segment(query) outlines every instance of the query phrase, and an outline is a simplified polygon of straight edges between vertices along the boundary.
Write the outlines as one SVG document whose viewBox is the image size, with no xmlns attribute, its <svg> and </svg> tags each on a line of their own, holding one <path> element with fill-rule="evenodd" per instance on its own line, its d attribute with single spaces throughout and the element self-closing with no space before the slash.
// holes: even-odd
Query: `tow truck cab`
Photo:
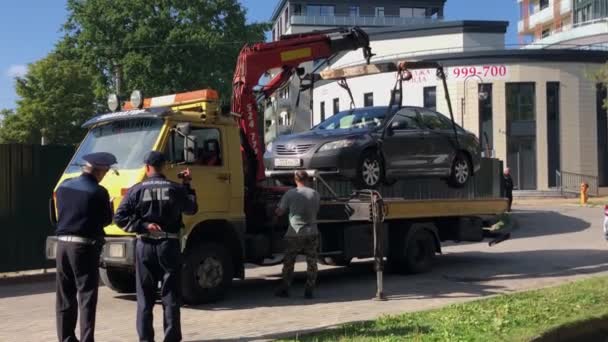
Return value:
<svg viewBox="0 0 608 342">
<path fill-rule="evenodd" d="M 68 178 L 79 176 L 82 155 L 102 151 L 113 153 L 118 158 L 117 173 L 109 172 L 100 184 L 108 190 L 115 210 L 130 187 L 144 179 L 145 175 L 143 160 L 146 153 L 152 150 L 164 152 L 169 161 L 164 172 L 168 179 L 179 182 L 177 173 L 188 166 L 192 173 L 192 186 L 197 192 L 199 211 L 194 216 L 184 216 L 185 227 L 182 231 L 181 246 L 185 257 L 184 288 L 184 298 L 191 302 L 215 300 L 223 291 L 213 291 L 232 281 L 233 277 L 240 278 L 244 276 L 243 250 L 245 226 L 243 170 L 240 146 L 240 131 L 236 120 L 228 113 L 221 112 L 216 91 L 208 89 L 145 100 L 144 108 L 137 108 L 100 115 L 85 123 L 88 132 L 56 186 Z M 105 227 L 106 238 L 101 261 L 101 277 L 106 285 L 118 292 L 131 292 L 134 288 L 134 253 L 135 237 L 123 231 L 114 224 Z M 56 237 L 48 237 L 47 242 L 47 256 L 52 259 L 56 249 Z M 127 109 L 134 106 L 126 104 Z"/>
</svg>

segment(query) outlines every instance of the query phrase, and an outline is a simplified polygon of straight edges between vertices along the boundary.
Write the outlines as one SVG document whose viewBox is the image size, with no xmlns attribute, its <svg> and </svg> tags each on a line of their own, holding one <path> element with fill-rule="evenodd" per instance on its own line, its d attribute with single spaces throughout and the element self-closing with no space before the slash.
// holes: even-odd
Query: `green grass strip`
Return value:
<svg viewBox="0 0 608 342">
<path fill-rule="evenodd" d="M 571 323 L 608 315 L 608 277 L 597 277 L 551 288 L 495 297 L 459 304 L 450 305 L 440 309 L 410 313 L 394 316 L 386 316 L 370 322 L 346 324 L 337 329 L 325 331 L 315 334 L 302 336 L 284 341 L 485 341 L 527 341 L 551 329 L 567 323 Z"/>
</svg>

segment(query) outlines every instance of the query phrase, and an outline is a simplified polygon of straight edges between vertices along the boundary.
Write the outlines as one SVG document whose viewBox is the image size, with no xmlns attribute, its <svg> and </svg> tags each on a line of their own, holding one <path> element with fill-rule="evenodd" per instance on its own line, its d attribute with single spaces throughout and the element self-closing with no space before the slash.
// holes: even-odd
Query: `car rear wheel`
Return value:
<svg viewBox="0 0 608 342">
<path fill-rule="evenodd" d="M 357 177 L 355 181 L 355 186 L 360 189 L 367 188 L 377 188 L 384 178 L 384 169 L 382 161 L 380 157 L 376 151 L 370 150 L 364 152 L 360 159 L 357 171 Z"/>
<path fill-rule="evenodd" d="M 464 152 L 459 152 L 455 158 L 452 165 L 451 170 L 449 181 L 449 185 L 458 188 L 464 187 L 471 178 L 473 169 L 468 157 Z"/>
</svg>

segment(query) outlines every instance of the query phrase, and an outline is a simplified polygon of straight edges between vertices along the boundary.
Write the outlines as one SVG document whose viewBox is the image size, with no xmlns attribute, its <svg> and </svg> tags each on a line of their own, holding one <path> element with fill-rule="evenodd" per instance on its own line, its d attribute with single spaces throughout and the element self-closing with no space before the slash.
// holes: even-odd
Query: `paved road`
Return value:
<svg viewBox="0 0 608 342">
<path fill-rule="evenodd" d="M 214 341 L 270 339 L 290 332 L 311 330 L 351 321 L 365 320 L 387 314 L 432 308 L 486 296 L 554 285 L 579 278 L 608 272 L 608 244 L 603 240 L 601 232 L 602 208 L 580 208 L 572 206 L 519 206 L 516 214 L 520 225 L 512 240 L 490 248 L 486 243 L 453 245 L 444 249 L 444 255 L 439 257 L 434 271 L 428 274 L 412 276 L 388 275 L 386 279 L 387 302 L 377 302 L 370 300 L 375 290 L 375 279 L 370 262 L 357 263 L 351 268 L 328 268 L 321 272 L 319 298 L 309 302 L 297 296 L 289 299 L 279 299 L 272 296 L 274 284 L 272 279 L 277 279 L 279 267 L 248 270 L 249 280 L 237 283 L 230 298 L 218 304 L 184 308 L 182 312 L 182 322 L 185 341 Z M 54 341 L 54 282 L 48 278 L 37 281 L 0 281 L 0 341 Z M 96 338 L 100 341 L 136 341 L 134 295 L 117 295 L 101 287 Z M 155 311 L 155 323 L 157 334 L 162 334 L 161 308 L 158 304 Z M 292 294 L 298 295 L 304 290 L 301 275 Z M 298 263 L 297 270 L 304 271 L 304 265 Z"/>
</svg>

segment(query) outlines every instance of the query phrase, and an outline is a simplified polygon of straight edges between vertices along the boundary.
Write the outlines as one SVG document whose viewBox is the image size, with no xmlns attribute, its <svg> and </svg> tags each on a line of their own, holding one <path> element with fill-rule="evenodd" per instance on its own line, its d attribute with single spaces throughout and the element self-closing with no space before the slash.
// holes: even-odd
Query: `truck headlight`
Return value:
<svg viewBox="0 0 608 342">
<path fill-rule="evenodd" d="M 319 148 L 318 152 L 322 152 L 327 151 L 340 149 L 348 147 L 354 145 L 355 141 L 351 139 L 345 139 L 336 141 L 333 142 L 329 142 L 323 145 Z"/>
<path fill-rule="evenodd" d="M 126 255 L 126 248 L 125 244 L 121 243 L 110 243 L 108 247 L 108 257 L 113 258 L 124 258 Z"/>
</svg>

